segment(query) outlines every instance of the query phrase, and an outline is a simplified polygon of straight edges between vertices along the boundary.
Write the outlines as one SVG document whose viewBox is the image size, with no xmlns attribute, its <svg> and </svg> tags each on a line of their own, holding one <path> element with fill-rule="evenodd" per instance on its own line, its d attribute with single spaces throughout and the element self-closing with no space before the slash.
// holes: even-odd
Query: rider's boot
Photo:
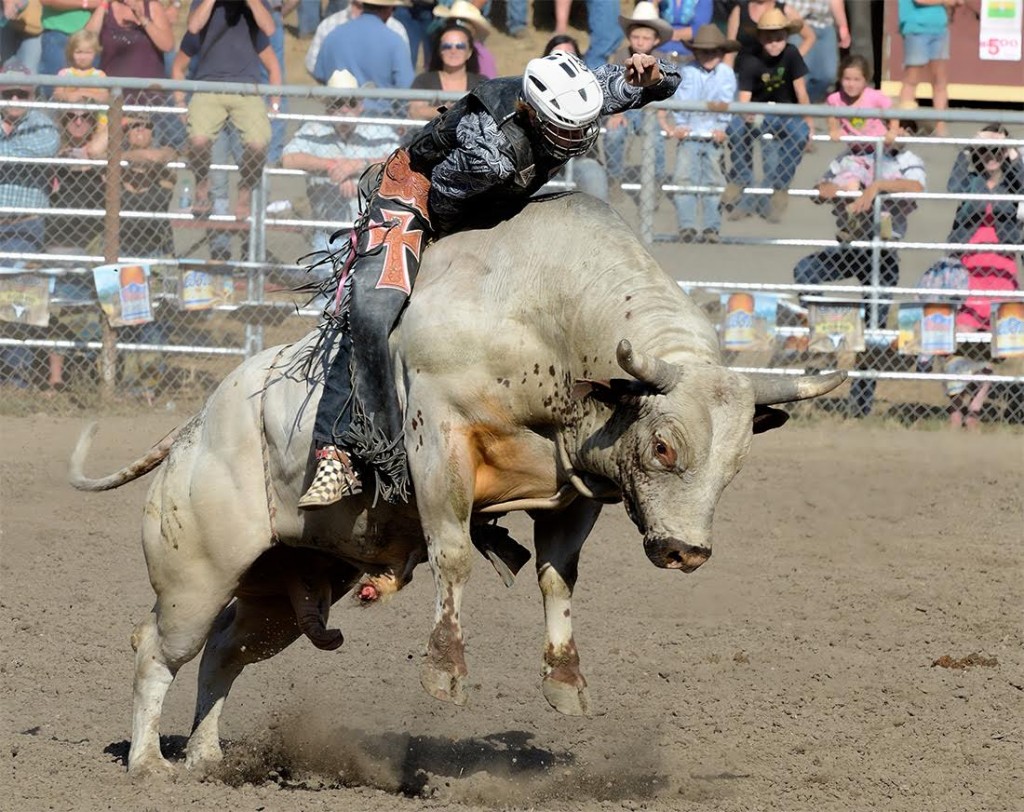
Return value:
<svg viewBox="0 0 1024 812">
<path fill-rule="evenodd" d="M 345 451 L 335 445 L 323 444 L 316 449 L 317 468 L 313 479 L 305 493 L 298 502 L 299 509 L 313 509 L 326 507 L 339 501 L 344 497 L 361 493 L 362 488 L 359 476 L 352 466 L 349 456 Z"/>
</svg>

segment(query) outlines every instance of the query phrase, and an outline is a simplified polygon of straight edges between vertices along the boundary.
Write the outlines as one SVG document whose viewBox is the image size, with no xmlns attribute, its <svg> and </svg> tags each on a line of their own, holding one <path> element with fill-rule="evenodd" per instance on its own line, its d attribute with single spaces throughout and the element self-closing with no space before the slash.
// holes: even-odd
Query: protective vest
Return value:
<svg viewBox="0 0 1024 812">
<path fill-rule="evenodd" d="M 511 146 L 509 157 L 513 159 L 515 171 L 511 179 L 473 198 L 473 206 L 500 205 L 514 202 L 520 205 L 531 195 L 543 186 L 565 163 L 551 158 L 544 149 L 538 136 L 524 129 L 517 115 L 516 104 L 520 97 L 522 86 L 521 77 L 506 77 L 485 82 L 441 113 L 427 125 L 408 147 L 413 169 L 429 176 L 434 167 L 444 159 L 457 145 L 456 129 L 463 116 L 472 112 L 485 112 L 493 118 Z"/>
</svg>

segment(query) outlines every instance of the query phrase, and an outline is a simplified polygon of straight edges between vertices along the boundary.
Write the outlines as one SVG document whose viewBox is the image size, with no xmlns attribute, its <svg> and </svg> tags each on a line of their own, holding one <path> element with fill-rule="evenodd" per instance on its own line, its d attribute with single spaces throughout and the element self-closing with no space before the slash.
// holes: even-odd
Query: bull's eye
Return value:
<svg viewBox="0 0 1024 812">
<path fill-rule="evenodd" d="M 654 454 L 660 463 L 666 467 L 670 468 L 675 466 L 677 459 L 677 455 L 675 449 L 665 441 L 659 437 L 655 437 L 653 443 L 653 448 Z"/>
</svg>

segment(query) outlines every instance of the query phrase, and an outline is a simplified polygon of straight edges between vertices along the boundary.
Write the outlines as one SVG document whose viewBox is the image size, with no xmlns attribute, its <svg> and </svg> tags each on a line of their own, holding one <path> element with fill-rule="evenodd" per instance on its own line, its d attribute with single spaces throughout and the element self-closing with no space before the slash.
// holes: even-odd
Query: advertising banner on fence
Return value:
<svg viewBox="0 0 1024 812">
<path fill-rule="evenodd" d="M 901 354 L 920 355 L 948 355 L 954 352 L 956 344 L 955 333 L 955 317 L 953 304 L 946 302 L 904 302 L 899 305 L 898 330 L 898 350 Z"/>
<path fill-rule="evenodd" d="M 52 279 L 38 274 L 6 274 L 0 274 L 0 320 L 35 326 L 47 326 L 49 322 L 49 304 Z"/>
<path fill-rule="evenodd" d="M 992 335 L 991 354 L 993 359 L 1024 356 L 1024 301 L 993 303 L 991 313 Z"/>
<path fill-rule="evenodd" d="M 97 294 L 100 304 L 112 327 L 129 326 L 153 321 L 149 284 L 150 269 L 148 265 L 126 265 L 108 265 L 97 267 L 93 271 Z"/>
<path fill-rule="evenodd" d="M 209 309 L 218 305 L 232 303 L 234 288 L 233 276 L 229 273 L 219 274 L 196 270 L 182 270 L 180 278 L 180 290 L 179 295 L 182 307 L 186 310 L 200 310 Z"/>
<path fill-rule="evenodd" d="M 1024 39 L 1024 0 L 980 0 L 979 56 L 981 60 L 998 61 L 1022 61 L 1022 39 Z"/>
<path fill-rule="evenodd" d="M 767 351 L 773 348 L 777 325 L 778 295 L 770 294 L 738 293 L 722 294 L 721 299 L 722 308 L 725 314 L 721 334 L 722 345 L 725 349 L 733 351 Z"/>
<path fill-rule="evenodd" d="M 864 317 L 864 306 L 862 300 L 820 297 L 803 297 L 808 306 L 808 318 L 810 331 L 808 349 L 813 352 L 835 353 L 840 352 L 859 352 L 865 350 Z"/>
</svg>

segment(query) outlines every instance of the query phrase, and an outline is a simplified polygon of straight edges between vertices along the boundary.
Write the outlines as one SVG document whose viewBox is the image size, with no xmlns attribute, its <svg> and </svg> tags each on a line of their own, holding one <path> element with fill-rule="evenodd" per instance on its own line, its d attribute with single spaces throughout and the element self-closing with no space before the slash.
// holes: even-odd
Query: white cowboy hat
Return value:
<svg viewBox="0 0 1024 812">
<path fill-rule="evenodd" d="M 407 7 L 412 5 L 411 0 L 362 0 L 362 4 L 365 6 L 374 6 L 397 7 L 403 6 Z"/>
<path fill-rule="evenodd" d="M 640 0 L 636 5 L 630 18 L 620 14 L 618 18 L 620 26 L 628 38 L 630 29 L 637 26 L 647 27 L 656 31 L 661 42 L 666 42 L 672 39 L 673 27 L 660 17 L 656 4 L 647 0 Z"/>
<path fill-rule="evenodd" d="M 493 27 L 476 6 L 468 0 L 454 0 L 450 7 L 439 5 L 434 6 L 433 15 L 440 18 L 458 19 L 467 23 L 473 31 L 473 39 L 483 42 L 493 31 Z"/>
<path fill-rule="evenodd" d="M 349 90 L 359 88 L 359 84 L 357 79 L 351 72 L 345 69 L 335 70 L 327 81 L 326 86 L 335 89 Z"/>
</svg>

